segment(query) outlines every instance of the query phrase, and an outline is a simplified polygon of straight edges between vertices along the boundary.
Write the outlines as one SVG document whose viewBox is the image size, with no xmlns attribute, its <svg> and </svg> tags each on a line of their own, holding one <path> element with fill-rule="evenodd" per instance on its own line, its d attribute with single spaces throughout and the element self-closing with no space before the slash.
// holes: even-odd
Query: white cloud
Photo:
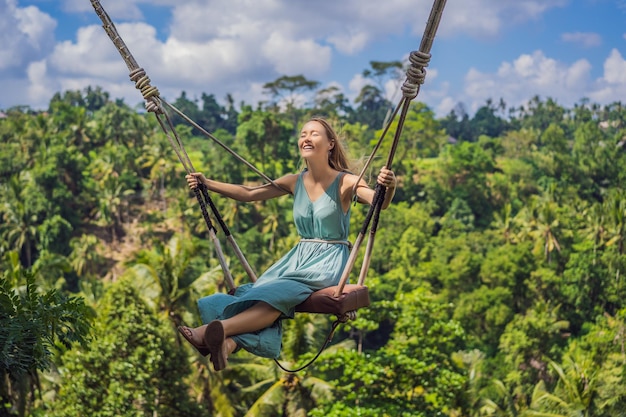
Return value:
<svg viewBox="0 0 626 417">
<path fill-rule="evenodd" d="M 341 34 L 329 36 L 328 41 L 336 47 L 339 52 L 350 55 L 356 53 L 364 48 L 370 40 L 368 34 L 364 32 L 358 32 L 360 33 Z"/>
<path fill-rule="evenodd" d="M 604 63 L 604 71 L 603 76 L 598 79 L 596 83 L 596 88 L 587 96 L 593 101 L 603 103 L 607 103 L 619 101 L 623 101 L 626 94 L 626 62 L 620 53 L 617 49 L 613 49 L 607 58 Z"/>
<path fill-rule="evenodd" d="M 458 102 L 451 97 L 447 96 L 441 100 L 437 106 L 433 109 L 436 115 L 442 117 L 450 113 L 457 106 Z"/>
<path fill-rule="evenodd" d="M 143 99 L 128 77 L 129 71 L 116 48 L 100 26 L 93 25 L 80 28 L 76 37 L 76 41 L 65 41 L 58 43 L 43 63 L 37 62 L 29 71 L 43 72 L 38 79 L 45 78 L 48 85 L 56 91 L 81 90 L 89 86 L 99 86 L 116 98 L 124 98 L 129 103 L 138 103 Z M 140 66 L 144 64 L 146 70 L 151 77 L 162 75 L 160 62 L 163 55 L 161 51 L 162 45 L 155 39 L 156 33 L 154 28 L 143 23 L 121 24 L 116 27 Z M 42 91 L 41 86 L 33 79 L 33 91 Z M 151 73 L 150 69 L 156 70 Z"/>
<path fill-rule="evenodd" d="M 379 0 L 350 0 L 319 2 L 307 0 L 233 0 L 226 2 L 214 0 L 187 0 L 183 2 L 171 0 L 101 0 L 102 5 L 114 19 L 143 19 L 139 5 L 172 7 L 171 34 L 179 40 L 200 42 L 215 37 L 247 37 L 246 34 L 268 32 L 274 30 L 299 38 L 306 37 L 329 43 L 343 53 L 356 53 L 381 35 L 401 34 L 408 28 L 414 34 L 421 36 L 433 4 L 431 0 L 387 0 L 382 8 Z M 482 36 L 494 36 L 506 25 L 539 18 L 546 10 L 566 5 L 569 0 L 464 0 L 456 2 L 447 2 L 441 28 L 443 33 L 470 33 Z M 91 4 L 83 0 L 64 0 L 65 10 L 76 12 L 84 12 L 91 10 Z"/>
<path fill-rule="evenodd" d="M 76 42 L 68 41 L 64 41 L 58 44 L 48 59 L 51 65 L 51 69 L 56 73 L 63 76 L 84 76 L 107 77 L 118 77 L 122 75 L 124 66 L 119 64 L 122 62 L 120 57 L 115 55 L 115 50 L 101 28 L 95 25 L 84 27 L 79 29 Z"/>
<path fill-rule="evenodd" d="M 613 49 L 605 61 L 602 76 L 596 79 L 591 76 L 592 66 L 590 62 L 584 59 L 568 64 L 546 56 L 541 50 L 530 54 L 524 54 L 511 62 L 503 62 L 495 73 L 482 72 L 472 67 L 466 74 L 464 90 L 462 94 L 456 96 L 448 93 L 444 87 L 425 98 L 433 107 L 439 116 L 443 116 L 459 103 L 464 104 L 471 115 L 489 99 L 497 101 L 502 97 L 509 107 L 516 107 L 526 104 L 530 98 L 536 95 L 542 98 L 552 98 L 564 106 L 572 106 L 584 98 L 600 104 L 606 104 L 617 101 L 622 101 L 626 93 L 626 61 L 617 49 Z M 441 92 L 445 93 L 442 97 Z"/>
<path fill-rule="evenodd" d="M 236 48 L 236 44 L 232 40 L 220 39 L 201 44 L 180 42 L 176 39 L 170 39 L 164 47 L 165 61 L 165 69 L 171 77 L 178 73 L 181 81 L 197 84 L 203 84 L 221 81 L 229 74 L 235 76 L 244 73 L 246 69 L 246 54 Z"/>
<path fill-rule="evenodd" d="M 29 65 L 27 71 L 29 83 L 27 94 L 29 101 L 39 107 L 45 107 L 52 95 L 57 92 L 57 86 L 47 75 L 47 65 L 45 60 L 33 62 Z"/>
<path fill-rule="evenodd" d="M 413 30 L 414 26 L 422 30 L 427 19 L 432 3 L 426 0 L 388 0 L 382 8 L 379 0 L 346 0 L 330 2 L 313 2 L 306 0 L 266 0 L 262 1 L 232 0 L 227 3 L 203 0 L 192 0 L 183 2 L 172 10 L 171 35 L 180 40 L 202 42 L 216 38 L 224 38 L 235 39 L 243 44 L 254 39 L 257 43 L 275 33 L 280 33 L 283 37 L 290 38 L 295 42 L 305 40 L 317 43 L 321 46 L 331 45 L 339 52 L 345 54 L 356 54 L 382 36 L 403 34 L 407 29 Z"/>
<path fill-rule="evenodd" d="M 349 81 L 348 86 L 348 91 L 347 95 L 352 101 L 357 97 L 364 86 L 369 85 L 374 85 L 370 79 L 366 78 L 360 73 L 354 75 L 354 77 Z"/>
<path fill-rule="evenodd" d="M 584 47 L 593 47 L 601 45 L 602 39 L 600 35 L 596 33 L 588 32 L 569 32 L 561 34 L 561 39 L 566 42 L 576 43 Z"/>
<path fill-rule="evenodd" d="M 48 49 L 54 46 L 54 30 L 57 22 L 51 17 L 33 6 L 18 9 L 16 0 L 0 0 L 0 76 L 14 76 L 20 72 L 24 75 L 23 69 L 29 61 L 39 59 L 45 55 Z"/>
<path fill-rule="evenodd" d="M 603 80 L 610 84 L 626 84 L 626 62 L 620 53 L 617 49 L 613 49 L 604 64 L 604 75 Z"/>
<path fill-rule="evenodd" d="M 56 21 L 46 14 L 32 6 L 15 10 L 15 16 L 17 20 L 19 30 L 25 35 L 28 42 L 33 48 L 40 49 L 49 41 L 48 37 L 56 26 Z"/>
<path fill-rule="evenodd" d="M 344 56 L 342 71 L 356 74 L 346 85 L 346 95 L 352 100 L 369 81 L 360 75 L 363 58 L 357 56 L 376 41 L 385 41 L 411 34 L 418 46 L 433 0 L 387 0 L 382 7 L 379 0 L 344 0 L 338 1 L 282 0 L 101 0 L 131 51 L 166 99 L 176 98 L 184 89 L 191 98 L 207 91 L 220 99 L 228 92 L 237 100 L 252 103 L 264 99 L 262 85 L 283 75 L 302 75 L 311 79 L 328 79 L 339 55 L 356 57 L 354 65 Z M 28 92 L 29 100 L 48 101 L 40 98 L 47 93 L 98 85 L 115 97 L 134 104 L 142 99 L 129 80 L 127 68 L 100 25 L 85 26 L 77 30 L 75 37 L 55 44 L 54 33 L 56 20 L 33 6 L 19 8 L 16 0 L 0 0 L 0 76 L 0 92 L 10 94 L 10 101 L 0 96 L 0 107 L 23 100 L 16 92 L 16 85 Z M 561 103 L 575 102 L 582 97 L 611 97 L 613 91 L 620 91 L 626 73 L 622 56 L 615 50 L 605 62 L 604 75 L 595 81 L 591 79 L 591 65 L 585 58 L 572 63 L 561 62 L 538 51 L 501 64 L 497 70 L 467 69 L 464 92 L 455 96 L 448 80 L 439 80 L 437 71 L 430 69 L 418 100 L 425 101 L 438 111 L 454 108 L 453 103 L 464 102 L 474 110 L 488 99 L 503 97 L 509 105 L 518 105 L 534 94 L 557 97 Z M 496 39 L 506 30 L 532 20 L 539 21 L 546 11 L 571 4 L 570 0 L 464 0 L 447 3 L 437 37 L 449 38 L 456 36 Z M 92 4 L 85 0 L 61 0 L 65 11 L 92 15 L 88 23 L 94 20 Z M 141 23 L 142 11 L 157 7 L 166 12 L 167 27 L 155 28 L 156 22 Z M 591 44 L 598 42 L 591 32 L 563 34 L 562 41 Z M 390 82 L 383 86 L 389 99 L 398 99 L 398 85 Z"/>
<path fill-rule="evenodd" d="M 492 37 L 497 35 L 505 28 L 531 20 L 538 19 L 546 10 L 566 6 L 569 0 L 503 0 L 499 1 L 487 0 L 465 0 L 454 2 L 447 2 L 443 15 L 441 26 L 443 34 L 454 33 L 468 33 L 475 36 L 486 37 Z"/>
<path fill-rule="evenodd" d="M 464 98 L 456 101 L 467 103 L 469 112 L 474 112 L 489 99 L 496 101 L 502 97 L 509 107 L 525 104 L 531 97 L 535 96 L 556 98 L 562 105 L 570 105 L 587 96 L 591 85 L 591 64 L 585 60 L 579 60 L 570 65 L 566 64 L 545 56 L 542 51 L 536 51 L 532 54 L 525 54 L 520 56 L 512 62 L 503 62 L 495 73 L 486 73 L 470 68 L 465 78 Z"/>
<path fill-rule="evenodd" d="M 330 47 L 320 45 L 311 40 L 306 39 L 295 41 L 285 37 L 279 33 L 273 33 L 267 41 L 262 46 L 263 55 L 275 68 L 278 73 L 293 75 L 303 73 L 307 73 L 311 76 L 319 75 L 328 70 L 331 59 L 331 51 Z"/>
</svg>

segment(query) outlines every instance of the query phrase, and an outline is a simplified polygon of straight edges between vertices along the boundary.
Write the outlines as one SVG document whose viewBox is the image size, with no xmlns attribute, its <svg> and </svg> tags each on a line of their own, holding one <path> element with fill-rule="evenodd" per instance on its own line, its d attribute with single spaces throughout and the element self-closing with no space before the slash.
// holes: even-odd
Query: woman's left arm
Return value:
<svg viewBox="0 0 626 417">
<path fill-rule="evenodd" d="M 386 187 L 385 197 L 382 205 L 382 209 L 386 209 L 390 204 L 394 196 L 396 187 L 396 178 L 394 172 L 384 167 L 382 167 L 377 178 L 377 183 Z M 359 183 L 356 187 L 356 192 L 359 202 L 367 204 L 372 204 L 375 192 L 372 188 L 368 187 L 365 181 L 361 179 Z M 353 185 L 349 187 L 352 189 Z"/>
</svg>

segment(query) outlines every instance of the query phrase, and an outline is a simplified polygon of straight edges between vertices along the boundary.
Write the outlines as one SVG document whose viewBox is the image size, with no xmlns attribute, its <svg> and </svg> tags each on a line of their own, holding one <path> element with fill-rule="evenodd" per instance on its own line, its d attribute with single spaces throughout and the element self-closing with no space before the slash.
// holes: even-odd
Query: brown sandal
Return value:
<svg viewBox="0 0 626 417">
<path fill-rule="evenodd" d="M 208 324 L 204 336 L 204 342 L 208 349 L 211 355 L 210 359 L 213 365 L 215 371 L 219 371 L 225 368 L 228 362 L 228 355 L 226 351 L 225 334 L 222 323 L 218 320 L 214 320 Z"/>
<path fill-rule="evenodd" d="M 204 345 L 197 344 L 192 338 L 193 334 L 193 329 L 186 326 L 179 326 L 178 329 L 179 333 L 198 351 L 201 355 L 206 356 L 210 353 L 208 346 Z"/>
</svg>

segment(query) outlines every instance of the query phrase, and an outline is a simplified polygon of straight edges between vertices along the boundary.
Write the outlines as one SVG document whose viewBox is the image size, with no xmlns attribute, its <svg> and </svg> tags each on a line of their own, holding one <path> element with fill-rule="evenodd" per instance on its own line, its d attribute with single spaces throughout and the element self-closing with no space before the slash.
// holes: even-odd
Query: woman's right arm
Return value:
<svg viewBox="0 0 626 417">
<path fill-rule="evenodd" d="M 278 187 L 270 183 L 254 187 L 235 184 L 226 183 L 208 179 L 201 172 L 197 172 L 186 175 L 187 181 L 190 188 L 195 189 L 200 181 L 205 184 L 208 190 L 215 192 L 227 197 L 243 202 L 257 201 L 266 200 L 284 195 L 289 193 L 293 193 L 297 176 L 296 174 L 288 174 L 273 181 Z"/>
</svg>

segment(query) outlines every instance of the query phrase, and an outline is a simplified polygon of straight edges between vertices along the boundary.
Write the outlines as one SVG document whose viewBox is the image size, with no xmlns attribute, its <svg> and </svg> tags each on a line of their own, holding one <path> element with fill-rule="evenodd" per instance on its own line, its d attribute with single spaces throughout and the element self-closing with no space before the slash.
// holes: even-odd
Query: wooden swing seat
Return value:
<svg viewBox="0 0 626 417">
<path fill-rule="evenodd" d="M 346 284 L 343 289 L 342 294 L 337 297 L 334 294 L 338 286 L 328 287 L 317 291 L 312 294 L 302 303 L 296 306 L 296 312 L 314 313 L 342 315 L 348 312 L 357 310 L 370 305 L 370 301 L 368 289 L 366 286 L 354 284 Z"/>
</svg>

